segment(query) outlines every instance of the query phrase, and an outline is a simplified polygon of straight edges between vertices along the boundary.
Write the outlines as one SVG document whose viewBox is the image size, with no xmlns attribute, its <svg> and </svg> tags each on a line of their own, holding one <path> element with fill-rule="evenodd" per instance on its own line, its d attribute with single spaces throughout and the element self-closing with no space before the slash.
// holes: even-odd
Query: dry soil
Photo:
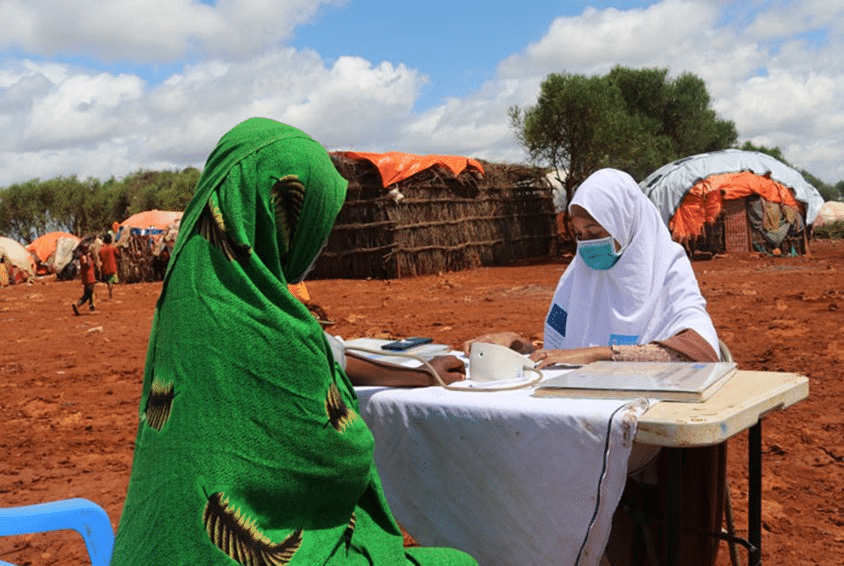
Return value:
<svg viewBox="0 0 844 566">
<path fill-rule="evenodd" d="M 117 526 L 130 473 L 145 350 L 160 283 L 118 285 L 112 301 L 104 300 L 105 288 L 99 286 L 99 314 L 74 317 L 69 304 L 82 294 L 79 282 L 46 281 L 0 289 L 0 415 L 4 415 L 0 440 L 0 506 L 20 505 L 71 497 L 87 497 L 103 506 Z M 844 427 L 841 412 L 844 390 L 841 367 L 844 362 L 844 241 L 813 241 L 811 257 L 726 256 L 692 263 L 715 324 L 742 369 L 804 373 L 810 378 L 810 397 L 786 410 L 768 415 L 763 424 L 763 561 L 767 566 L 844 565 Z M 330 331 L 348 338 L 361 336 L 396 337 L 424 334 L 454 346 L 485 331 L 511 329 L 540 340 L 546 307 L 567 261 L 566 257 L 537 264 L 475 270 L 399 280 L 323 280 L 307 284 L 312 298 L 334 323 Z M 0 538 L 0 559 L 23 565 L 86 564 L 85 547 L 74 532 Z M 746 522 L 746 432 L 729 441 L 729 477 L 740 531 Z M 729 565 L 725 544 L 718 565 Z"/>
</svg>

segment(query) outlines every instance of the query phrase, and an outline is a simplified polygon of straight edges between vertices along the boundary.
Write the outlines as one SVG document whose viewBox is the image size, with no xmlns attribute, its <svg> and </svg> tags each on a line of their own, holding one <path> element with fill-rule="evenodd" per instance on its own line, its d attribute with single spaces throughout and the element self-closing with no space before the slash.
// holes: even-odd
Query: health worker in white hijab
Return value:
<svg viewBox="0 0 844 566">
<path fill-rule="evenodd" d="M 612 169 L 602 169 L 589 176 L 578 188 L 569 206 L 577 244 L 577 254 L 560 279 L 545 321 L 544 348 L 530 354 L 540 367 L 559 362 L 586 363 L 601 359 L 646 361 L 670 353 L 672 360 L 699 361 L 718 361 L 719 342 L 690 263 L 682 247 L 673 241 L 656 208 L 627 173 Z M 707 531 L 717 530 L 721 522 L 726 481 L 726 444 L 685 450 L 682 469 L 684 522 Z M 614 565 L 635 564 L 640 551 L 632 541 L 635 527 L 623 513 L 617 511 L 605 557 Z M 696 566 L 712 566 L 717 558 L 718 543 L 694 533 L 684 533 L 680 541 L 684 563 Z M 652 469 L 667 471 L 664 459 L 658 457 Z M 632 494 L 640 491 L 639 483 L 630 481 L 628 487 Z"/>
<path fill-rule="evenodd" d="M 578 250 L 559 282 L 545 320 L 543 349 L 533 351 L 532 343 L 513 332 L 496 332 L 477 337 L 463 345 L 467 353 L 472 342 L 493 342 L 529 354 L 539 367 L 559 363 L 583 364 L 599 360 L 632 361 L 684 361 L 713 362 L 718 360 L 719 341 L 689 261 L 682 247 L 673 241 L 658 212 L 629 174 L 613 169 L 602 169 L 589 176 L 577 189 L 569 207 Z M 684 449 L 681 473 L 683 489 L 683 523 L 711 533 L 720 529 L 726 486 L 726 443 L 714 446 Z M 615 515 L 605 558 L 614 566 L 637 564 L 641 551 L 633 534 L 637 528 L 621 509 Z M 712 566 L 717 558 L 718 540 L 689 529 L 679 539 L 685 566 Z M 663 489 L 644 490 L 637 480 L 626 485 L 632 497 L 650 501 L 655 508 L 664 505 Z M 647 473 L 662 477 L 668 472 L 665 459 L 657 456 Z M 662 536 L 657 528 L 652 535 Z"/>
<path fill-rule="evenodd" d="M 504 345 L 531 356 L 539 368 L 556 363 L 586 364 L 597 360 L 718 362 L 719 341 L 689 261 L 682 247 L 673 241 L 658 212 L 629 174 L 613 169 L 602 169 L 589 176 L 577 189 L 569 207 L 578 250 L 559 282 L 545 320 L 543 349 L 534 350 L 531 342 L 513 332 L 492 332 L 464 343 L 467 354 L 472 342 L 489 342 Z M 701 533 L 716 532 L 721 526 L 726 489 L 726 443 L 713 446 L 684 449 L 681 471 L 682 483 L 682 523 L 701 530 L 684 529 L 679 542 L 685 566 L 712 566 L 717 559 L 718 539 Z M 625 566 L 641 563 L 640 539 L 632 535 L 639 529 L 620 507 L 616 512 L 605 558 L 612 566 Z M 657 455 L 649 466 L 629 470 L 643 472 L 644 485 L 631 479 L 625 489 L 634 500 L 648 501 L 655 509 L 665 506 L 664 490 L 641 487 L 659 481 L 667 475 L 667 460 Z M 662 537 L 659 526 L 654 528 L 651 536 Z"/>
<path fill-rule="evenodd" d="M 694 361 L 717 361 L 718 339 L 689 261 L 682 247 L 673 240 L 658 211 L 629 174 L 615 169 L 602 169 L 589 176 L 577 189 L 569 207 L 577 243 L 577 254 L 560 279 L 545 322 L 543 348 L 530 356 L 542 366 L 560 362 L 583 363 L 603 359 L 615 359 L 613 347 L 655 342 L 681 352 Z"/>
</svg>

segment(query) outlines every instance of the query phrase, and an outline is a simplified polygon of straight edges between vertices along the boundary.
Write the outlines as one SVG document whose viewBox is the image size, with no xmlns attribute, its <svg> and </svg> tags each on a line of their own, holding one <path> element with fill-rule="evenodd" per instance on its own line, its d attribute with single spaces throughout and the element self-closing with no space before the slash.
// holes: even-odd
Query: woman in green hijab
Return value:
<svg viewBox="0 0 844 566">
<path fill-rule="evenodd" d="M 334 360 L 318 323 L 286 287 L 303 279 L 324 245 L 345 197 L 346 181 L 338 174 L 324 149 L 300 130 L 268 119 L 252 118 L 226 133 L 210 156 L 192 202 L 186 209 L 155 313 L 147 355 L 132 473 L 112 559 L 114 566 L 199 565 L 473 565 L 476 561 L 454 549 L 404 547 L 402 534 L 385 501 L 373 460 L 373 437 L 358 413 L 358 403 L 348 378 Z"/>
</svg>

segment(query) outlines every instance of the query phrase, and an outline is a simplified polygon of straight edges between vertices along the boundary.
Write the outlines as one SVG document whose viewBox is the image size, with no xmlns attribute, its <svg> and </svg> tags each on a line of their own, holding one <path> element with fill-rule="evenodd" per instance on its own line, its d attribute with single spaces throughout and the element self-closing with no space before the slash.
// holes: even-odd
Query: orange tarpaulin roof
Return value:
<svg viewBox="0 0 844 566">
<path fill-rule="evenodd" d="M 132 215 L 119 224 L 120 227 L 127 226 L 134 228 L 146 229 L 152 227 L 163 229 L 181 218 L 184 212 L 180 211 L 171 211 L 149 210 Z"/>
<path fill-rule="evenodd" d="M 82 239 L 77 236 L 63 231 L 55 231 L 44 234 L 32 241 L 26 248 L 26 250 L 36 255 L 41 262 L 46 262 L 49 257 L 56 249 L 56 243 L 59 238 L 70 238 L 78 242 Z"/>
<path fill-rule="evenodd" d="M 475 169 L 484 175 L 484 169 L 479 161 L 465 157 L 441 155 L 420 155 L 398 152 L 377 153 L 348 151 L 335 153 L 352 159 L 369 160 L 379 169 L 384 187 L 397 183 L 433 166 L 437 165 L 448 169 L 456 176 L 468 169 Z"/>
<path fill-rule="evenodd" d="M 769 201 L 789 206 L 799 210 L 800 207 L 789 188 L 769 178 L 750 172 L 733 173 L 712 175 L 698 182 L 685 196 L 670 222 L 669 227 L 675 240 L 684 241 L 693 236 L 702 234 L 705 223 L 713 223 L 721 212 L 723 200 L 733 200 L 753 194 L 757 194 Z"/>
</svg>

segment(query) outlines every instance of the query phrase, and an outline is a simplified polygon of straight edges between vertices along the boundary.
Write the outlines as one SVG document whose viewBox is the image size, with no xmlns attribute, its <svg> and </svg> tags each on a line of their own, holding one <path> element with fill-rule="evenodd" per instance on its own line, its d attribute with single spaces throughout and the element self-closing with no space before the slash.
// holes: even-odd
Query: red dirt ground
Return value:
<svg viewBox="0 0 844 566">
<path fill-rule="evenodd" d="M 101 300 L 98 315 L 74 317 L 68 304 L 82 294 L 79 282 L 48 282 L 0 288 L 0 319 L 4 333 L 0 348 L 0 411 L 4 422 L 0 439 L 0 507 L 27 504 L 69 497 L 86 497 L 104 506 L 116 528 L 129 478 L 146 342 L 160 283 L 116 286 L 114 301 Z M 813 242 L 812 257 L 788 258 L 731 255 L 693 264 L 720 336 L 729 344 L 741 369 L 799 372 L 810 377 L 810 397 L 787 410 L 769 415 L 763 425 L 763 559 L 766 566 L 844 565 L 844 427 L 842 423 L 844 338 L 841 332 L 844 309 L 844 241 Z M 350 338 L 360 336 L 396 337 L 423 334 L 454 346 L 487 330 L 511 329 L 540 340 L 546 308 L 566 261 L 560 260 L 534 265 L 482 269 L 400 280 L 325 280 L 307 284 L 313 300 L 335 321 L 331 332 Z M 23 565 L 86 564 L 85 547 L 74 532 L 0 538 L 0 559 Z M 730 482 L 740 530 L 746 522 L 746 432 L 730 440 Z M 725 544 L 718 565 L 729 565 Z"/>
</svg>

